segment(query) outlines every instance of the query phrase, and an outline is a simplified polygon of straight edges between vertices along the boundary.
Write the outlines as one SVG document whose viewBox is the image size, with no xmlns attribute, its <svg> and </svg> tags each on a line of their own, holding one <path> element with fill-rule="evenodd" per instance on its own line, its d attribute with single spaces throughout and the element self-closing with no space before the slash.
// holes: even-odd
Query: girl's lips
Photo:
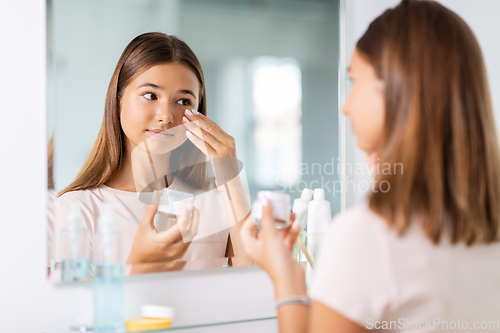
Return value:
<svg viewBox="0 0 500 333">
<path fill-rule="evenodd" d="M 174 136 L 172 133 L 167 130 L 147 130 L 148 133 L 153 136 L 160 138 L 169 138 Z"/>
</svg>

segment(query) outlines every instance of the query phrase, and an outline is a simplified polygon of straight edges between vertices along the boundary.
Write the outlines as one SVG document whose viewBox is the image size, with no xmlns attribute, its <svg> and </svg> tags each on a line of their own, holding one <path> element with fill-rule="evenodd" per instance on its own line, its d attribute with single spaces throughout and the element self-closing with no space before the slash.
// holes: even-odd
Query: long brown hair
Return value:
<svg viewBox="0 0 500 333">
<path fill-rule="evenodd" d="M 383 190 L 370 193 L 369 207 L 384 218 L 390 227 L 394 227 L 401 235 L 407 230 L 411 220 L 418 216 L 426 235 L 437 245 L 445 231 L 449 231 L 453 244 L 463 241 L 467 244 L 488 243 L 498 240 L 500 225 L 500 162 L 498 141 L 484 62 L 478 42 L 468 25 L 456 14 L 434 1 L 411 1 L 404 1 L 394 8 L 388 10 L 370 24 L 369 28 L 357 43 L 357 49 L 373 66 L 378 76 L 385 84 L 385 122 L 383 151 L 379 157 L 379 163 L 387 163 L 391 166 L 401 163 L 404 167 L 404 172 L 376 175 L 376 180 Z"/>
<path fill-rule="evenodd" d="M 119 121 L 120 105 L 125 88 L 137 75 L 158 64 L 175 62 L 188 66 L 196 75 L 200 84 L 198 111 L 206 116 L 206 98 L 204 78 L 201 66 L 194 53 L 185 42 L 173 36 L 157 32 L 143 33 L 136 37 L 127 45 L 118 62 L 110 81 L 106 97 L 103 120 L 95 143 L 82 169 L 74 181 L 59 193 L 59 196 L 70 191 L 80 190 L 101 185 L 107 181 L 119 170 L 124 155 L 123 138 L 124 134 Z M 180 176 L 190 184 L 199 187 L 204 187 L 208 183 L 203 154 L 197 150 L 188 139 L 181 147 L 184 148 L 173 150 L 170 163 L 175 165 L 173 170 L 178 170 L 175 176 Z M 182 169 L 181 164 L 190 166 Z"/>
</svg>

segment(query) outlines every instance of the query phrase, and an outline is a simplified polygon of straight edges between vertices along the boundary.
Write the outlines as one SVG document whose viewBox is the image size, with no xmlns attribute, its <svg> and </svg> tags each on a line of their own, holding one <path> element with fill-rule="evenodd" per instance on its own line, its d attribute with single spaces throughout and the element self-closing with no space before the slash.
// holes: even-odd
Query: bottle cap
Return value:
<svg viewBox="0 0 500 333">
<path fill-rule="evenodd" d="M 301 198 L 301 199 L 308 200 L 308 201 L 312 199 L 313 195 L 313 190 L 306 188 L 302 191 Z"/>
<path fill-rule="evenodd" d="M 314 200 L 324 200 L 325 198 L 325 194 L 324 189 L 320 188 L 316 188 L 314 191 Z"/>
<path fill-rule="evenodd" d="M 150 305 L 144 305 L 143 304 L 141 313 L 143 317 L 147 318 L 164 319 L 172 319 L 176 316 L 176 312 L 175 308 L 166 306 Z"/>
</svg>

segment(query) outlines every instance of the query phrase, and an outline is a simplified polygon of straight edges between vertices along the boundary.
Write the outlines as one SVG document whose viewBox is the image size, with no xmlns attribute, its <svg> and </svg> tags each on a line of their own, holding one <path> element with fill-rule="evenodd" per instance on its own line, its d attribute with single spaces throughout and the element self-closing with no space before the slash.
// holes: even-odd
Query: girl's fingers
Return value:
<svg viewBox="0 0 500 333">
<path fill-rule="evenodd" d="M 293 228 L 293 224 L 295 220 L 295 215 L 293 212 L 290 216 L 290 223 L 287 227 L 279 229 L 279 234 L 281 235 L 283 239 L 287 237 L 290 232 Z"/>
<path fill-rule="evenodd" d="M 210 133 L 206 131 L 202 128 L 198 127 L 195 123 L 191 122 L 186 122 L 188 123 L 184 123 L 185 127 L 192 133 L 196 135 L 198 138 L 202 139 L 211 146 L 214 150 L 219 151 L 221 151 L 225 146 L 219 141 Z"/>
<path fill-rule="evenodd" d="M 263 199 L 262 206 L 262 217 L 261 222 L 262 228 L 262 232 L 269 235 L 273 235 L 277 233 L 274 223 L 273 210 L 272 206 L 268 199 Z"/>
<path fill-rule="evenodd" d="M 146 225 L 151 229 L 152 229 L 156 230 L 154 226 L 154 217 L 157 211 L 159 202 L 160 194 L 160 193 L 155 190 L 153 193 L 152 201 L 148 205 L 143 216 L 143 218 L 140 223 L 140 227 L 142 225 Z"/>
<path fill-rule="evenodd" d="M 289 226 L 287 226 L 287 227 L 279 229 L 278 232 L 282 239 L 285 239 L 288 235 L 290 231 L 291 227 Z"/>
<path fill-rule="evenodd" d="M 154 217 L 157 211 L 158 207 L 158 205 L 148 205 L 144 214 L 143 218 L 140 223 L 140 225 L 146 225 L 151 229 L 155 229 L 154 224 Z"/>
<path fill-rule="evenodd" d="M 213 136 L 217 138 L 218 139 L 223 140 L 224 136 L 219 131 L 216 127 L 212 125 L 201 119 L 200 114 L 198 116 L 193 114 L 189 115 L 186 111 L 183 120 L 185 125 L 188 124 L 192 123 L 196 123 L 197 126 L 206 132 L 213 134 Z M 209 119 L 207 118 L 205 117 L 205 119 Z"/>
<path fill-rule="evenodd" d="M 178 241 L 182 239 L 182 233 L 180 228 L 178 224 L 175 224 L 172 226 L 167 230 L 158 233 L 156 238 L 158 243 L 159 242 L 173 244 Z"/>
<path fill-rule="evenodd" d="M 183 119 L 184 123 L 191 122 L 195 123 L 196 125 L 207 133 L 211 134 L 215 139 L 223 144 L 223 145 L 230 146 L 234 143 L 234 139 L 224 131 L 223 131 L 221 127 L 207 117 L 199 113 L 196 116 L 192 111 L 190 116 L 186 111 L 185 113 L 185 119 Z"/>
<path fill-rule="evenodd" d="M 196 118 L 200 120 L 206 124 L 206 125 L 216 129 L 219 133 L 225 136 L 229 136 L 219 125 L 212 120 L 210 119 L 206 116 L 194 109 L 193 110 L 189 110 L 193 115 L 192 117 Z M 186 110 L 185 114 L 189 115 Z"/>
<path fill-rule="evenodd" d="M 241 232 L 252 236 L 253 238 L 253 235 L 254 231 L 257 226 L 253 223 L 252 218 L 250 213 L 244 222 L 241 228 L 242 231 Z"/>
<path fill-rule="evenodd" d="M 207 156 L 214 156 L 216 152 L 215 150 L 202 139 L 195 135 L 191 132 L 190 131 L 186 131 L 187 138 L 201 151 Z"/>
<path fill-rule="evenodd" d="M 194 238 L 198 232 L 199 220 L 199 212 L 191 203 L 183 207 L 181 214 L 178 219 L 178 223 L 177 224 L 180 228 L 182 234 L 182 238 L 184 243 L 191 242 Z"/>
<path fill-rule="evenodd" d="M 294 245 L 301 230 L 301 226 L 299 225 L 297 225 L 290 231 L 285 239 L 286 245 L 288 248 L 288 249 L 292 251 Z"/>
<path fill-rule="evenodd" d="M 178 257 L 179 259 L 183 257 L 189 248 L 189 247 L 191 244 L 191 242 L 187 242 L 182 244 L 182 248 L 179 254 L 178 253 Z"/>
<path fill-rule="evenodd" d="M 189 228 L 186 233 L 183 237 L 184 238 L 184 242 L 191 242 L 197 234 L 198 233 L 199 225 L 199 210 L 194 207 L 194 204 L 191 209 L 191 219 Z"/>
<path fill-rule="evenodd" d="M 185 243 L 181 241 L 176 242 L 178 243 L 172 244 L 170 245 L 167 251 L 165 251 L 164 256 L 165 254 L 164 260 L 169 261 L 174 260 L 181 259 L 187 251 L 191 243 Z"/>
<path fill-rule="evenodd" d="M 169 242 L 171 245 L 183 239 L 183 231 L 186 226 L 190 221 L 186 221 L 189 214 L 186 207 L 183 208 L 187 211 L 183 210 L 178 218 L 176 218 L 173 225 L 167 230 L 158 233 L 158 237 L 159 241 L 164 242 Z"/>
<path fill-rule="evenodd" d="M 190 214 L 190 212 L 188 208 L 188 205 L 185 205 L 182 209 L 182 210 L 178 219 L 177 226 L 178 224 L 182 232 L 184 232 L 188 231 L 190 223 L 190 218 L 189 220 Z"/>
<path fill-rule="evenodd" d="M 254 236 L 254 232 L 256 228 L 256 226 L 252 221 L 252 220 L 251 216 L 248 216 L 241 227 L 240 232 L 240 237 L 243 244 L 243 246 L 247 255 L 248 255 L 253 252 L 253 250 L 257 245 L 258 241 Z"/>
</svg>

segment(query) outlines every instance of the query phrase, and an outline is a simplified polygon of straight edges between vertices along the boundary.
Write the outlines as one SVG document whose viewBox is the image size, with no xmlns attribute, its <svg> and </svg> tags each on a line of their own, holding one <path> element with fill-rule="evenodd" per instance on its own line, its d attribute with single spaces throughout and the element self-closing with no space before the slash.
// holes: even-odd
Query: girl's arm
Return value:
<svg viewBox="0 0 500 333">
<path fill-rule="evenodd" d="M 292 259 L 292 249 L 300 229 L 300 224 L 293 229 L 288 228 L 277 231 L 274 227 L 274 223 L 271 205 L 267 202 L 263 202 L 262 221 L 262 227 L 254 237 L 255 226 L 250 219 L 247 219 L 241 229 L 241 237 L 245 252 L 270 275 L 275 287 L 275 295 L 277 302 L 292 297 L 308 295 L 305 279 L 305 273 L 301 265 Z M 317 301 L 313 301 L 311 307 L 300 304 L 285 304 L 278 307 L 278 319 L 280 332 L 284 333 L 327 332 L 357 333 L 366 332 L 364 328 L 346 318 L 337 312 Z"/>
<path fill-rule="evenodd" d="M 241 178 L 241 169 L 236 154 L 236 146 L 234 138 L 225 132 L 221 127 L 204 115 L 195 110 L 186 110 L 183 123 L 188 130 L 187 135 L 188 139 L 205 154 L 209 157 L 214 170 L 217 186 L 223 199 L 234 256 L 233 264 L 238 262 L 238 265 L 246 265 L 254 263 L 247 256 L 243 250 L 239 234 L 242 223 L 249 214 L 250 210 L 250 203 L 246 195 Z"/>
<path fill-rule="evenodd" d="M 250 204 L 245 192 L 244 188 L 239 175 L 224 185 L 218 187 L 219 192 L 221 195 L 224 205 L 225 213 L 228 223 L 230 241 L 232 248 L 230 251 L 231 256 L 232 266 L 239 266 L 252 265 L 253 261 L 248 257 L 244 251 L 240 236 L 240 231 L 244 221 L 250 214 Z"/>
</svg>

